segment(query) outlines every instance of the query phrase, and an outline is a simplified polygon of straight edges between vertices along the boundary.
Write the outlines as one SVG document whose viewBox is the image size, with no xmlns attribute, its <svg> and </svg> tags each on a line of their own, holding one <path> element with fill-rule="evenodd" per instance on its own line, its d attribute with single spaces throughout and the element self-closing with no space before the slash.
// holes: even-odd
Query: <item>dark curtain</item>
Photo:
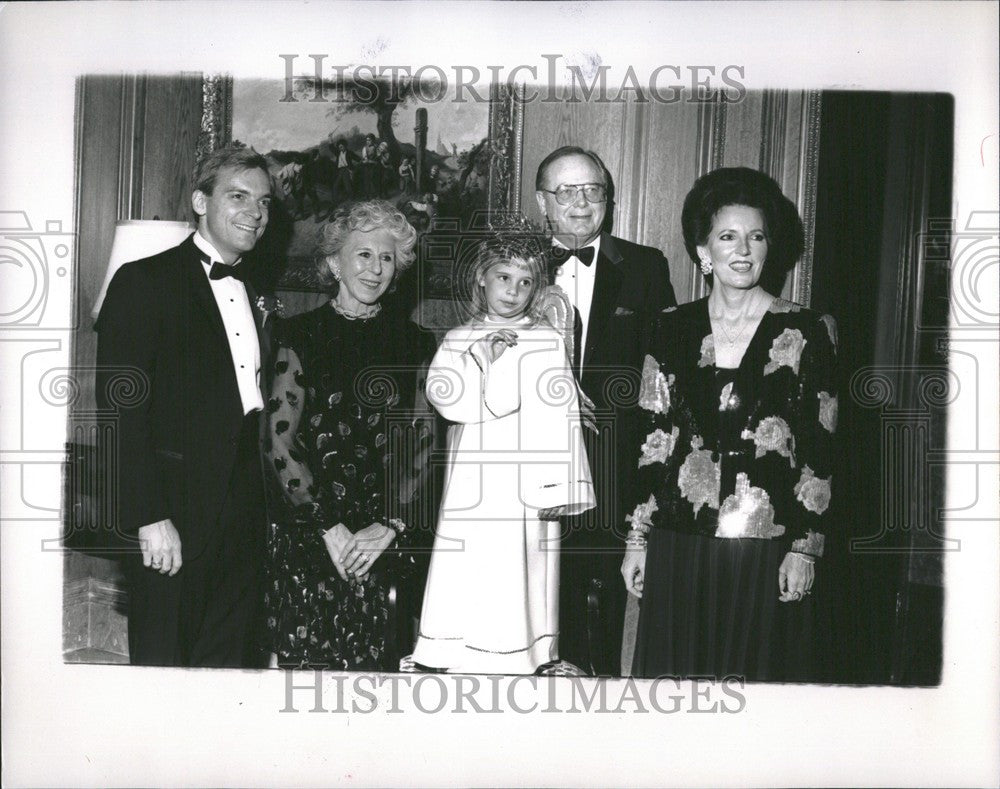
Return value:
<svg viewBox="0 0 1000 789">
<path fill-rule="evenodd" d="M 950 382 L 942 339 L 947 336 L 949 240 L 952 166 L 953 100 L 948 95 L 827 92 L 823 93 L 812 306 L 838 318 L 840 347 L 840 467 L 835 475 L 834 533 L 822 568 L 829 573 L 833 600 L 829 675 L 835 682 L 933 685 L 939 683 L 942 651 L 942 526 L 935 513 L 943 506 L 943 466 L 934 460 L 944 447 L 945 410 Z"/>
</svg>

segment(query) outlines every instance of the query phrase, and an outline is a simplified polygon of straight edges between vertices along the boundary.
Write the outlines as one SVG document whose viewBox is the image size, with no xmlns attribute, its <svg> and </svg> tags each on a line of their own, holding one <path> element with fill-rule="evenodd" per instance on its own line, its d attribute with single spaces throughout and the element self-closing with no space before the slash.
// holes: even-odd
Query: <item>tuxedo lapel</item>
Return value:
<svg viewBox="0 0 1000 789">
<path fill-rule="evenodd" d="M 189 290 L 192 296 L 192 301 L 196 308 L 196 314 L 203 315 L 206 321 L 224 342 L 228 343 L 223 322 L 215 298 L 201 262 L 201 256 L 191 237 L 184 244 L 182 262 Z"/>
<path fill-rule="evenodd" d="M 594 289 L 588 323 L 586 347 L 583 354 L 583 367 L 593 364 L 593 353 L 601 338 L 608 322 L 614 314 L 622 281 L 622 274 L 619 264 L 621 256 L 614 244 L 611 235 L 602 234 L 599 254 L 595 263 L 597 267 L 595 277 Z"/>
</svg>

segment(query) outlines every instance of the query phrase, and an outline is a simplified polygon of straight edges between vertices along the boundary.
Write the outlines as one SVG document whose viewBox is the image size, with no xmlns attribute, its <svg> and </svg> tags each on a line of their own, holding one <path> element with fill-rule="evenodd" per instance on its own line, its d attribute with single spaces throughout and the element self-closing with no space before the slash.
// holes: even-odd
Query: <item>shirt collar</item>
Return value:
<svg viewBox="0 0 1000 789">
<path fill-rule="evenodd" d="M 193 241 L 196 246 L 201 251 L 210 258 L 210 263 L 206 264 L 206 270 L 211 267 L 211 262 L 218 262 L 225 265 L 222 261 L 222 257 L 212 243 L 207 240 L 200 232 L 200 228 L 194 232 Z M 231 265 L 235 265 L 240 262 L 239 258 Z"/>
</svg>

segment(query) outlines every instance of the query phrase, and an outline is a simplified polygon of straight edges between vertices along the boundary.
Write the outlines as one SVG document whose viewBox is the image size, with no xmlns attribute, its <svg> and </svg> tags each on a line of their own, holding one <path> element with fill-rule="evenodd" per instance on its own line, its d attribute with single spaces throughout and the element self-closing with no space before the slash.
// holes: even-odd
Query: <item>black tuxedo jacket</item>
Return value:
<svg viewBox="0 0 1000 789">
<path fill-rule="evenodd" d="M 169 517 L 180 534 L 185 562 L 201 553 L 218 519 L 228 488 L 245 416 L 222 319 L 191 236 L 176 247 L 149 258 L 124 265 L 113 277 L 97 323 L 98 340 L 97 401 L 100 408 L 113 410 L 118 416 L 107 493 L 114 496 L 118 532 L 132 535 L 142 526 Z M 270 358 L 269 337 L 252 283 L 245 283 L 261 346 L 262 379 Z M 259 524 L 248 524 L 264 530 L 267 517 L 262 510 Z"/>
<path fill-rule="evenodd" d="M 630 437 L 634 429 L 634 408 L 638 394 L 646 337 L 661 310 L 676 305 L 667 259 L 658 249 L 637 245 L 603 232 L 597 257 L 594 287 L 580 377 L 580 386 L 595 404 L 595 416 L 600 433 L 596 436 L 586 430 L 588 456 L 597 496 L 597 507 L 580 517 L 573 530 L 586 532 L 582 541 L 585 546 L 611 548 L 617 556 L 624 537 L 624 502 L 620 493 L 634 462 L 627 449 L 634 444 Z M 570 534 L 567 546 L 582 542 L 579 535 Z"/>
</svg>

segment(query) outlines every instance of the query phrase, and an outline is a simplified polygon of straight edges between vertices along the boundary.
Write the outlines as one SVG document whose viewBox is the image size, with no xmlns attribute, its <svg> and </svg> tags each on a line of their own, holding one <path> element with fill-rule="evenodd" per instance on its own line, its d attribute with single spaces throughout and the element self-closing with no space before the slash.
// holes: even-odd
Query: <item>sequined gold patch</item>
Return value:
<svg viewBox="0 0 1000 789">
<path fill-rule="evenodd" d="M 733 394 L 733 390 L 734 386 L 733 382 L 728 382 L 723 388 L 720 396 L 719 411 L 736 410 L 739 406 L 739 396 Z"/>
<path fill-rule="evenodd" d="M 794 489 L 797 499 L 808 510 L 817 514 L 822 514 L 828 508 L 831 498 L 831 485 L 832 477 L 825 479 L 817 477 L 811 468 L 807 464 L 803 469 L 801 476 Z"/>
<path fill-rule="evenodd" d="M 646 440 L 641 447 L 642 455 L 638 462 L 638 468 L 655 463 L 665 463 L 673 452 L 679 435 L 679 427 L 675 425 L 669 434 L 658 428 L 646 436 Z"/>
<path fill-rule="evenodd" d="M 654 495 L 651 494 L 646 502 L 635 507 L 632 514 L 626 516 L 626 522 L 630 523 L 633 529 L 646 532 L 653 526 L 652 519 L 652 514 L 659 509 Z"/>
<path fill-rule="evenodd" d="M 836 351 L 838 342 L 837 339 L 837 327 L 835 319 L 830 314 L 822 314 L 821 319 L 827 330 L 831 343 Z"/>
<path fill-rule="evenodd" d="M 776 416 L 769 416 L 760 421 L 755 431 L 744 430 L 740 437 L 746 440 L 753 440 L 756 448 L 755 458 L 760 458 L 770 451 L 776 452 L 780 455 L 789 459 L 789 465 L 794 467 L 794 437 L 788 424 L 783 418 Z"/>
<path fill-rule="evenodd" d="M 709 334 L 703 338 L 700 349 L 700 357 L 698 363 L 698 367 L 714 366 L 716 363 L 716 359 L 714 339 L 713 335 Z"/>
<path fill-rule="evenodd" d="M 798 375 L 801 356 L 806 342 L 800 330 L 787 328 L 779 336 L 775 338 L 769 351 L 770 361 L 764 366 L 764 375 L 771 374 L 783 366 L 790 367 L 794 373 Z"/>
<path fill-rule="evenodd" d="M 658 363 L 652 356 L 647 354 L 644 361 L 641 385 L 638 401 L 639 406 L 654 413 L 666 414 L 670 407 L 669 382 L 661 371 Z"/>
<path fill-rule="evenodd" d="M 836 396 L 832 396 L 824 391 L 820 391 L 817 396 L 820 400 L 819 413 L 819 420 L 821 425 L 830 433 L 835 433 L 838 414 L 838 401 Z"/>
<path fill-rule="evenodd" d="M 711 451 L 702 449 L 703 439 L 699 436 L 694 436 L 691 440 L 692 451 L 686 457 L 679 471 L 678 483 L 681 493 L 694 507 L 695 516 L 699 512 L 701 507 L 706 504 L 713 509 L 718 509 L 721 483 L 721 469 L 719 464 L 713 461 Z"/>
<path fill-rule="evenodd" d="M 774 523 L 774 510 L 767 493 L 761 488 L 751 486 L 747 474 L 741 472 L 737 474 L 735 491 L 722 504 L 715 536 L 723 538 L 757 538 L 768 539 L 780 536 L 785 533 L 785 527 Z"/>
<path fill-rule="evenodd" d="M 791 550 L 794 552 L 804 553 L 818 557 L 822 557 L 825 543 L 825 538 L 823 534 L 808 530 L 806 538 L 797 539 L 792 542 Z"/>
</svg>

